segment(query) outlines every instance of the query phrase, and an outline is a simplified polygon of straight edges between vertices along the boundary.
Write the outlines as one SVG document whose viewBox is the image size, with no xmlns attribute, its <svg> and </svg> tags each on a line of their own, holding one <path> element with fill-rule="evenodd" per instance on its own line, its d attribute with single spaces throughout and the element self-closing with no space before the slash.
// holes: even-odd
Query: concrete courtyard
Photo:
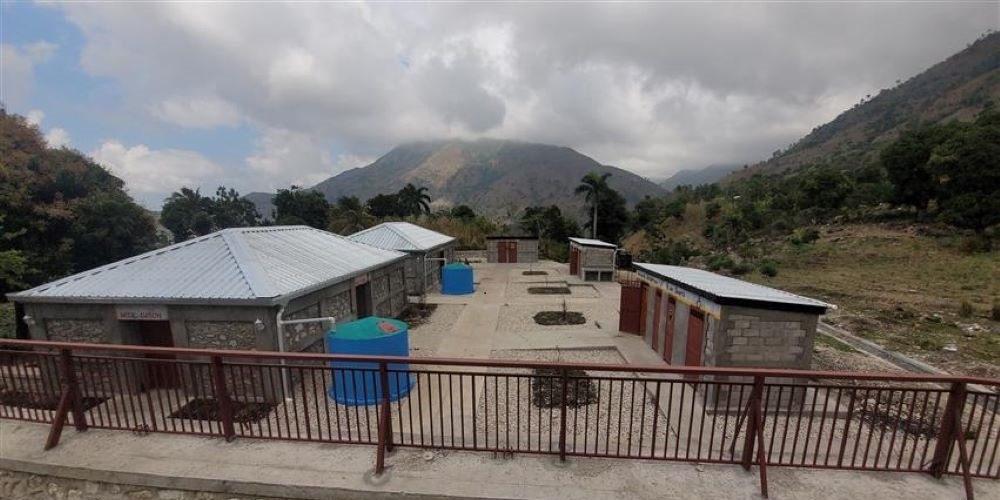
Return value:
<svg viewBox="0 0 1000 500">
<path fill-rule="evenodd" d="M 215 492 L 254 497 L 297 498 L 576 498 L 585 499 L 760 498 L 756 467 L 748 473 L 734 465 L 709 465 L 656 461 L 571 458 L 563 464 L 555 457 L 518 454 L 514 457 L 481 452 L 450 452 L 400 447 L 387 458 L 387 474 L 377 478 L 372 476 L 375 447 L 240 439 L 230 443 L 214 438 L 156 434 L 137 436 L 130 433 L 96 430 L 80 433 L 67 429 L 58 448 L 41 452 L 48 426 L 0 419 L 0 469 L 155 488 Z M 467 296 L 429 295 L 426 302 L 438 305 L 429 320 L 411 329 L 411 354 L 421 357 L 480 358 L 612 363 L 665 364 L 639 337 L 618 332 L 619 285 L 615 283 L 585 283 L 569 275 L 565 264 L 545 262 L 534 264 L 475 264 L 477 293 Z M 941 482 L 923 474 L 854 472 L 774 467 L 768 469 L 771 499 L 853 499 L 863 497 L 912 500 L 964 497 L 960 478 L 950 477 Z M 531 317 L 541 310 L 561 310 L 565 301 L 567 310 L 584 312 L 586 323 L 574 326 L 539 326 Z M 979 479 L 974 483 L 978 498 L 1000 498 L 1000 484 Z M 418 385 L 408 400 L 424 398 L 430 407 L 440 397 L 431 384 Z M 658 432 L 681 441 L 690 430 L 672 420 Z M 532 295 L 530 287 L 569 287 L 569 295 Z M 591 429 L 570 429 L 570 435 L 582 439 Z M 407 429 L 408 421 L 394 421 L 395 429 Z M 688 405 L 701 403 L 689 395 L 685 401 Z M 635 394 L 607 396 L 631 400 Z"/>
</svg>

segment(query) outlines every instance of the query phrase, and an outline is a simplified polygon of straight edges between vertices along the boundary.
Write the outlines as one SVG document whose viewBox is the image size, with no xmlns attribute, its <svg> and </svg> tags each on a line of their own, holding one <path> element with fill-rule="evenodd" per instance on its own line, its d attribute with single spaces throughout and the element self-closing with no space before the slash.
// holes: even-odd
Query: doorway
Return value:
<svg viewBox="0 0 1000 500">
<path fill-rule="evenodd" d="M 685 365 L 690 366 L 702 366 L 702 352 L 704 333 L 704 314 L 698 311 L 691 310 L 688 323 L 687 339 L 685 357 Z"/>
<path fill-rule="evenodd" d="M 142 391 L 165 388 L 177 388 L 180 384 L 180 379 L 178 371 L 178 365 L 174 362 L 177 355 L 166 353 L 145 353 L 144 358 L 148 360 L 145 364 L 146 377 L 140 388 Z M 141 345 L 153 347 L 175 347 L 169 321 L 139 321 L 136 328 Z"/>
<path fill-rule="evenodd" d="M 676 303 L 675 298 L 671 297 L 668 299 L 667 310 L 667 320 L 665 337 L 665 344 L 662 357 L 664 361 L 672 364 L 673 345 L 675 334 L 675 319 Z"/>
<path fill-rule="evenodd" d="M 367 282 L 355 287 L 355 302 L 357 310 L 357 318 L 364 318 L 372 315 L 371 282 Z"/>
<path fill-rule="evenodd" d="M 580 254 L 579 250 L 575 247 L 570 247 L 570 274 L 575 276 L 579 274 L 579 260 Z"/>
<path fill-rule="evenodd" d="M 658 289 L 656 291 L 654 304 L 651 337 L 651 347 L 654 351 L 659 352 L 658 337 L 659 337 L 660 321 L 662 302 L 662 291 Z"/>
<path fill-rule="evenodd" d="M 517 241 L 498 241 L 497 245 L 498 259 L 498 263 L 517 263 L 517 258 L 518 246 Z"/>
</svg>

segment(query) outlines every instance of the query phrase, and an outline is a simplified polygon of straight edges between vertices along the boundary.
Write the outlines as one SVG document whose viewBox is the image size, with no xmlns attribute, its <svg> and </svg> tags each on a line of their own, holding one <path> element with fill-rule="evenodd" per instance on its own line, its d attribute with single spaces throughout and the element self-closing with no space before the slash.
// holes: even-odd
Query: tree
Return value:
<svg viewBox="0 0 1000 500">
<path fill-rule="evenodd" d="M 597 227 L 597 234 L 595 238 L 614 243 L 617 243 L 624 235 L 630 224 L 630 214 L 627 207 L 627 202 L 623 196 L 615 190 L 609 188 L 601 197 L 598 205 L 598 209 L 602 219 L 601 225 Z M 587 224 L 593 224 L 592 220 Z"/>
<path fill-rule="evenodd" d="M 200 194 L 200 190 L 183 187 L 179 191 L 172 193 L 165 201 L 161 211 L 160 222 L 172 233 L 175 242 L 181 242 L 191 238 L 211 233 L 216 229 L 213 219 L 213 200 Z"/>
<path fill-rule="evenodd" d="M 417 216 L 430 213 L 430 207 L 431 197 L 427 193 L 428 189 L 425 187 L 418 187 L 408 182 L 397 194 L 398 201 L 402 211 L 407 215 Z"/>
<path fill-rule="evenodd" d="M 9 114 L 0 106 L 0 216 L 0 294 L 35 285 L 120 258 L 125 253 L 137 253 L 148 250 L 155 244 L 155 229 L 148 214 L 125 193 L 123 181 L 79 152 L 67 148 L 53 149 L 48 147 L 40 131 L 19 115 Z"/>
<path fill-rule="evenodd" d="M 368 212 L 364 204 L 356 196 L 341 196 L 332 208 L 329 227 L 329 231 L 341 234 L 351 234 L 369 227 L 372 225 L 372 217 Z"/>
<path fill-rule="evenodd" d="M 612 175 L 608 173 L 601 174 L 595 171 L 587 173 L 581 180 L 581 184 L 575 189 L 575 194 L 584 194 L 586 201 L 591 207 L 592 213 L 590 221 L 592 238 L 597 238 L 597 232 L 598 208 L 601 204 L 607 193 L 611 190 L 607 183 L 607 179 Z"/>
<path fill-rule="evenodd" d="M 212 201 L 212 216 L 213 224 L 216 230 L 234 227 L 249 227 L 261 225 L 261 217 L 252 201 L 243 197 L 235 189 L 219 186 L 216 191 L 216 195 Z"/>
<path fill-rule="evenodd" d="M 471 221 L 476 218 L 476 214 L 472 208 L 467 205 L 460 205 L 453 207 L 450 211 L 450 216 L 466 221 Z"/>
<path fill-rule="evenodd" d="M 326 229 L 328 225 L 329 212 L 330 206 L 322 193 L 312 190 L 306 190 L 294 185 L 289 189 L 278 189 L 273 201 L 275 208 L 275 220 L 278 225 L 306 225 L 320 229 Z"/>
<path fill-rule="evenodd" d="M 937 181 L 929 168 L 928 163 L 935 148 L 948 139 L 955 129 L 954 125 L 945 125 L 912 130 L 903 134 L 895 141 L 883 149 L 880 154 L 880 160 L 893 187 L 891 200 L 894 204 L 914 206 L 920 214 L 926 211 L 931 200 L 935 198 L 937 193 Z"/>
<path fill-rule="evenodd" d="M 938 190 L 938 201 L 941 219 L 953 225 L 983 233 L 985 229 L 1000 222 L 1000 113 L 992 111 L 981 114 L 973 124 L 957 127 L 948 139 L 936 148 L 928 164 L 931 172 L 940 183 Z"/>
<path fill-rule="evenodd" d="M 373 216 L 378 218 L 397 217 L 401 217 L 405 215 L 402 211 L 398 196 L 394 194 L 378 194 L 367 201 L 366 204 L 369 213 Z"/>
</svg>

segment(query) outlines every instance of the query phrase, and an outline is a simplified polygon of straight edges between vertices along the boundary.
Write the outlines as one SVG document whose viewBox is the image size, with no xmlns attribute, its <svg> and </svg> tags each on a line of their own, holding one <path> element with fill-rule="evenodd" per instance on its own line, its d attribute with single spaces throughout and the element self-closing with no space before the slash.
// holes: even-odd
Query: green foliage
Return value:
<svg viewBox="0 0 1000 500">
<path fill-rule="evenodd" d="M 769 260 L 765 260 L 760 263 L 758 268 L 761 275 L 771 278 L 778 276 L 778 269 L 777 264 L 773 261 Z"/>
<path fill-rule="evenodd" d="M 579 235 L 580 229 L 576 222 L 572 219 L 563 215 L 559 207 L 555 205 L 547 206 L 526 207 L 518 221 L 519 228 L 525 232 L 542 238 L 568 245 L 567 238 Z"/>
<path fill-rule="evenodd" d="M 618 242 L 628 228 L 630 216 L 625 198 L 619 193 L 608 185 L 607 180 L 611 175 L 610 173 L 600 174 L 596 172 L 590 172 L 581 179 L 581 183 L 575 190 L 576 195 L 583 194 L 589 206 L 587 226 L 591 229 L 590 234 L 594 238 L 612 242 Z"/>
<path fill-rule="evenodd" d="M 329 221 L 328 230 L 335 233 L 343 235 L 349 235 L 367 228 L 374 225 L 374 218 L 368 211 L 365 205 L 356 196 L 341 196 L 331 209 Z"/>
<path fill-rule="evenodd" d="M 290 189 L 279 189 L 273 200 L 275 207 L 275 223 L 282 225 L 306 225 L 320 229 L 326 229 L 328 225 L 328 214 L 330 206 L 321 192 L 310 190 L 305 190 L 293 185 Z"/>
<path fill-rule="evenodd" d="M 431 198 L 427 193 L 428 189 L 425 187 L 418 187 L 408 182 L 397 194 L 397 196 L 401 211 L 406 215 L 414 215 L 429 214 Z"/>
<path fill-rule="evenodd" d="M 397 195 L 393 194 L 379 194 L 367 200 L 366 205 L 369 213 L 378 218 L 395 217 L 403 217 L 406 215 L 403 211 Z"/>
<path fill-rule="evenodd" d="M 13 303 L 5 302 L 0 302 L 0 338 L 16 338 L 16 333 L 15 308 Z"/>
<path fill-rule="evenodd" d="M 713 254 L 709 256 L 706 262 L 706 267 L 712 271 L 718 271 L 724 269 L 728 269 L 736 265 L 730 256 L 724 253 L 722 254 Z"/>
<path fill-rule="evenodd" d="M 467 221 L 471 221 L 476 218 L 476 214 L 472 208 L 467 205 L 460 205 L 453 207 L 450 211 L 451 216 Z"/>
<path fill-rule="evenodd" d="M 954 127 L 951 136 L 937 147 L 928 163 L 938 182 L 936 194 L 940 210 L 940 218 L 947 223 L 981 233 L 987 228 L 1000 222 L 1000 112 L 991 111 L 982 114 L 974 123 Z"/>
<path fill-rule="evenodd" d="M 244 198 L 235 189 L 218 186 L 214 198 L 201 195 L 199 190 L 183 187 L 178 191 L 173 193 L 166 199 L 161 212 L 160 221 L 172 234 L 175 242 L 179 242 L 226 228 L 255 226 L 261 224 L 261 219 L 252 202 Z"/>
<path fill-rule="evenodd" d="M 815 228 L 810 227 L 804 228 L 797 229 L 789 239 L 790 242 L 794 245 L 803 245 L 812 243 L 818 240 L 820 236 L 820 232 Z"/>
<path fill-rule="evenodd" d="M 0 109 L 0 215 L 4 216 L 0 224 L 0 294 L 41 283 L 152 248 L 156 243 L 154 223 L 150 215 L 125 194 L 123 182 L 80 153 L 66 148 L 50 149 L 37 128 L 27 124 L 24 118 Z"/>
<path fill-rule="evenodd" d="M 654 250 L 644 252 L 639 256 L 639 260 L 656 264 L 677 265 L 683 265 L 687 263 L 689 259 L 696 256 L 700 253 L 696 247 L 688 240 L 684 239 L 680 240 L 674 240 L 670 239 L 663 244 L 657 246 Z"/>
<path fill-rule="evenodd" d="M 894 204 L 914 206 L 919 212 L 926 211 L 931 201 L 935 198 L 937 182 L 928 166 L 934 148 L 946 140 L 953 127 L 943 126 L 936 126 L 912 130 L 903 134 L 895 141 L 883 149 L 880 155 L 880 160 L 885 169 L 892 185 L 891 200 Z"/>
</svg>

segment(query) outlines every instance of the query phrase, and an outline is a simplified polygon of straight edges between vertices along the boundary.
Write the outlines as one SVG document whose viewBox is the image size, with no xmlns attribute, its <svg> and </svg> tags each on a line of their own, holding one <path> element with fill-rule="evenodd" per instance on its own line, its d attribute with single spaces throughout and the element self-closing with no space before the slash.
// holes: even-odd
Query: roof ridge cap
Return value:
<svg viewBox="0 0 1000 500">
<path fill-rule="evenodd" d="M 266 273 L 261 271 L 255 254 L 246 243 L 241 236 L 246 234 L 242 231 L 232 231 L 224 230 L 221 234 L 224 242 L 238 269 L 251 290 L 251 293 L 257 297 L 273 297 L 277 295 L 276 289 Z"/>
</svg>

